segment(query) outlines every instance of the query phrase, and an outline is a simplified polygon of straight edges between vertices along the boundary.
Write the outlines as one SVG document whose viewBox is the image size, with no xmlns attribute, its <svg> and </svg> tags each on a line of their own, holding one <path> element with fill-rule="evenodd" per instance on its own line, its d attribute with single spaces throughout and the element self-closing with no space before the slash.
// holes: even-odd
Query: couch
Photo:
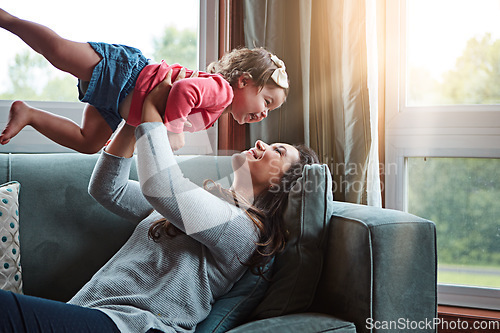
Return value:
<svg viewBox="0 0 500 333">
<path fill-rule="evenodd" d="M 327 166 L 306 167 L 301 180 L 294 188 L 290 196 L 286 217 L 290 238 L 284 251 L 276 257 L 267 279 L 247 273 L 233 288 L 229 294 L 216 301 L 208 318 L 197 327 L 196 332 L 400 332 L 417 328 L 417 332 L 435 332 L 434 326 L 428 324 L 436 317 L 436 264 L 435 225 L 430 221 L 402 212 L 334 201 L 332 195 L 332 181 Z M 55 154 L 0 154 L 0 184 L 14 181 L 20 183 L 18 215 L 19 251 L 14 250 L 20 263 L 17 280 L 25 294 L 63 301 L 67 301 L 120 247 L 133 231 L 133 224 L 103 209 L 87 192 L 88 183 L 97 155 L 84 155 L 73 153 Z M 180 156 L 177 161 L 186 176 L 199 185 L 206 179 L 214 179 L 226 185 L 230 183 L 232 175 L 230 157 L 198 156 Z M 130 175 L 136 178 L 137 174 L 134 168 Z"/>
</svg>

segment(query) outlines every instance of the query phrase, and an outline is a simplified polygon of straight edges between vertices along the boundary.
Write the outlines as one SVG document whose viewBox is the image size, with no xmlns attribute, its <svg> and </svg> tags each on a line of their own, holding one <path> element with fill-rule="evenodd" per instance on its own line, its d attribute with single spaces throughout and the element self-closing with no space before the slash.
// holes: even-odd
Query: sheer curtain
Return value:
<svg viewBox="0 0 500 333">
<path fill-rule="evenodd" d="M 276 54 L 285 62 L 291 82 L 290 92 L 286 102 L 280 109 L 273 111 L 264 122 L 249 125 L 250 140 L 262 139 L 271 142 L 304 143 L 311 146 L 318 154 L 322 162 L 329 165 L 334 181 L 334 200 L 381 206 L 378 152 L 377 120 L 378 96 L 377 48 L 376 33 L 376 9 L 375 0 L 244 0 L 244 22 L 245 42 L 247 47 L 264 47 Z"/>
</svg>

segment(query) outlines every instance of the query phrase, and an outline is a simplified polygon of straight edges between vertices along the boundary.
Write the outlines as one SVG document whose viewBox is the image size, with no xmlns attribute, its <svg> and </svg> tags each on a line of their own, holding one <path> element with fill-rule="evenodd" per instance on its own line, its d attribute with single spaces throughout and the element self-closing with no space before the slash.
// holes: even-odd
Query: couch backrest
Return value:
<svg viewBox="0 0 500 333">
<path fill-rule="evenodd" d="M 81 287 L 122 245 L 134 229 L 134 224 L 115 215 L 102 208 L 87 192 L 88 183 L 94 166 L 98 156 L 73 153 L 61 154 L 0 154 L 0 184 L 10 181 L 18 181 L 21 185 L 19 203 L 21 256 L 23 287 L 26 294 L 64 301 L 69 300 Z M 230 157 L 199 156 L 193 157 L 184 156 L 176 158 L 185 176 L 200 185 L 207 179 L 219 180 L 225 185 L 230 184 L 232 175 Z M 131 172 L 131 177 L 137 180 L 137 173 L 134 165 Z"/>
</svg>

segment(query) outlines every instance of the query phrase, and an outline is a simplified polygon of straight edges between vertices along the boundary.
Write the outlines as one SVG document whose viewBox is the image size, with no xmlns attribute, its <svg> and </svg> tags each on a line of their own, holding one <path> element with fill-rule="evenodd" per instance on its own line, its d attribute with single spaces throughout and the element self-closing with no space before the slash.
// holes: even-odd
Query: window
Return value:
<svg viewBox="0 0 500 333">
<path fill-rule="evenodd" d="M 478 104 L 500 104 L 499 62 L 500 56 L 500 27 L 495 17 L 500 11 L 500 2 L 496 0 L 466 1 L 442 0 L 437 1 L 427 0 L 417 1 L 411 0 L 407 2 L 406 44 L 407 106 Z"/>
<path fill-rule="evenodd" d="M 426 217 L 437 222 L 439 265 L 438 282 L 441 283 L 500 288 L 500 226 L 498 219 L 500 212 L 500 159 L 480 158 L 449 158 L 443 157 L 433 158 L 411 157 L 407 159 L 408 181 L 408 211 L 417 215 Z"/>
<path fill-rule="evenodd" d="M 177 62 L 190 68 L 204 68 L 207 63 L 216 60 L 217 55 L 213 51 L 216 41 L 216 30 L 215 0 L 152 0 L 143 5 L 138 6 L 138 2 L 126 0 L 119 3 L 91 0 L 81 3 L 53 0 L 42 1 L 28 0 L 23 2 L 23 6 L 6 3 L 3 8 L 17 16 L 46 25 L 62 36 L 77 41 L 100 41 L 130 45 L 139 48 L 149 58 L 155 61 L 165 60 L 171 63 Z M 52 67 L 44 58 L 33 51 L 18 38 L 7 31 L 0 30 L 0 37 L 2 41 L 2 51 L 0 55 L 0 127 L 4 127 L 12 100 L 19 99 L 27 101 L 32 105 L 67 117 L 80 124 L 83 105 L 78 102 L 75 78 Z M 56 147 L 30 128 L 26 128 L 6 146 L 2 147 L 0 151 L 31 151 L 34 142 L 41 141 L 37 151 L 66 151 L 60 147 Z M 190 145 L 187 137 L 187 152 Z"/>
<path fill-rule="evenodd" d="M 498 218 L 500 210 L 499 192 L 500 138 L 500 29 L 496 18 L 500 13 L 500 0 L 407 0 L 403 1 L 387 0 L 387 65 L 386 88 L 386 164 L 392 167 L 386 167 L 386 204 L 388 208 L 400 209 L 433 220 L 437 227 L 438 265 L 438 303 L 445 304 L 500 309 L 500 223 Z"/>
</svg>

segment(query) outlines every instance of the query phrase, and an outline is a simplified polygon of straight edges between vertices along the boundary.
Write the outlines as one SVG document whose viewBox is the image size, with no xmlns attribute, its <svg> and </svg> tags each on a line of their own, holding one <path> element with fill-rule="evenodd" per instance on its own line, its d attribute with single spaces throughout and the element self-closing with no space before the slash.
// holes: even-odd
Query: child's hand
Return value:
<svg viewBox="0 0 500 333">
<path fill-rule="evenodd" d="M 176 151 L 183 147 L 185 144 L 185 139 L 184 132 L 179 133 L 167 132 L 171 147 L 173 151 Z"/>
</svg>

